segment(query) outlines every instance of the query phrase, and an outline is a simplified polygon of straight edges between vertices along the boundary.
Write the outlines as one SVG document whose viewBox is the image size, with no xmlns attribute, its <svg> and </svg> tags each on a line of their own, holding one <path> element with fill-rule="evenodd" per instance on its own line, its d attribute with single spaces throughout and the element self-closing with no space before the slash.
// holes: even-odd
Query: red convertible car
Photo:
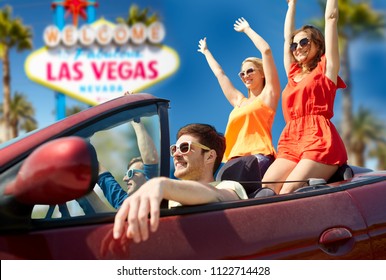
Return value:
<svg viewBox="0 0 386 280">
<path fill-rule="evenodd" d="M 246 200 L 167 209 L 162 202 L 160 225 L 157 232 L 152 233 L 148 241 L 137 244 L 123 237 L 115 241 L 111 233 L 116 210 L 108 202 L 97 183 L 99 164 L 110 170 L 120 185 L 125 188 L 122 180 L 128 161 L 139 154 L 136 136 L 131 122 L 140 118 L 156 147 L 159 161 L 158 176 L 170 176 L 168 101 L 148 94 L 136 94 L 119 98 L 88 109 L 0 146 L 0 259 L 69 259 L 73 260 L 80 259 L 241 259 L 386 259 L 386 173 L 351 167 L 353 174 L 327 182 L 316 181 L 296 192 L 284 195 L 258 195 Z"/>
</svg>

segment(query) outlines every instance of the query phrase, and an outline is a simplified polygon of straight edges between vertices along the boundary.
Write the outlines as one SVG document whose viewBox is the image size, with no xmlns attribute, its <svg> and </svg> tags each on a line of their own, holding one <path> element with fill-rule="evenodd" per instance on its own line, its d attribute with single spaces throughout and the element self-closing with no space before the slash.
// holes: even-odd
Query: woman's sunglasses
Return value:
<svg viewBox="0 0 386 280">
<path fill-rule="evenodd" d="M 238 74 L 240 78 L 243 78 L 247 75 L 249 75 L 255 72 L 255 69 L 254 68 L 250 68 L 244 71 L 239 72 Z"/>
<path fill-rule="evenodd" d="M 297 49 L 298 45 L 299 44 L 302 48 L 306 46 L 310 43 L 310 40 L 308 38 L 304 38 L 300 40 L 299 43 L 294 42 L 291 44 L 290 45 L 290 51 L 293 52 Z"/>
<path fill-rule="evenodd" d="M 174 154 L 179 150 L 181 154 L 185 154 L 189 153 L 191 149 L 191 145 L 194 145 L 198 147 L 208 151 L 211 150 L 210 148 L 206 146 L 196 142 L 188 141 L 184 141 L 186 142 L 181 142 L 178 146 L 175 144 L 171 145 L 170 148 L 170 155 L 173 157 Z"/>
<path fill-rule="evenodd" d="M 140 173 L 144 174 L 144 175 L 147 180 L 146 174 L 145 176 L 145 172 L 144 170 L 134 169 L 129 169 L 131 170 L 127 170 L 125 174 L 125 175 L 127 178 L 128 179 L 132 179 L 134 177 L 135 173 Z"/>
</svg>

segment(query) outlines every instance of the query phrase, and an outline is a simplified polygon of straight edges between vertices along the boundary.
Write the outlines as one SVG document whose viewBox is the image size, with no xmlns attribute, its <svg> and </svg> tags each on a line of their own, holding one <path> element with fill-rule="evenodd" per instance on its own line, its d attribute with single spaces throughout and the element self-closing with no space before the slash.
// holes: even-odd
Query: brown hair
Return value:
<svg viewBox="0 0 386 280">
<path fill-rule="evenodd" d="M 304 25 L 304 26 L 294 32 L 291 37 L 291 41 L 290 45 L 292 43 L 295 36 L 297 34 L 301 32 L 305 32 L 310 40 L 315 44 L 317 48 L 317 52 L 315 56 L 309 63 L 307 66 L 310 71 L 314 69 L 320 61 L 322 56 L 325 54 L 325 41 L 324 36 L 320 30 L 313 26 L 309 25 Z M 301 66 L 300 63 L 299 66 Z"/>
<path fill-rule="evenodd" d="M 130 169 L 130 166 L 137 162 L 139 162 L 143 164 L 143 161 L 141 157 L 135 157 L 133 158 L 132 158 L 128 164 L 127 169 Z"/>
<path fill-rule="evenodd" d="M 204 145 L 216 151 L 216 158 L 214 166 L 213 173 L 214 174 L 220 165 L 224 154 L 226 145 L 224 136 L 216 130 L 213 126 L 206 124 L 194 123 L 196 124 L 189 124 L 183 127 L 178 131 L 177 136 L 177 140 L 183 135 L 189 135 L 193 136 L 198 139 L 199 143 Z"/>
</svg>

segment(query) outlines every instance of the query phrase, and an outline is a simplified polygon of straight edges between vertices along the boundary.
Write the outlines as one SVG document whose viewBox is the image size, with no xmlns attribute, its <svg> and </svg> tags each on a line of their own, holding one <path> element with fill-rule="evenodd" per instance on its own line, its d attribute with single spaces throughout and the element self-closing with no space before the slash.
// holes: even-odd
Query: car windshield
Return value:
<svg viewBox="0 0 386 280">
<path fill-rule="evenodd" d="M 114 181 L 114 190 L 106 193 L 106 189 L 113 188 L 109 185 L 100 186 L 99 183 L 95 185 L 93 192 L 80 199 L 70 201 L 63 205 L 35 205 L 32 215 L 32 219 L 73 217 L 98 213 L 115 212 L 119 205 L 118 201 L 122 202 L 127 194 L 128 188 L 132 188 L 133 182 L 128 183 L 124 179 L 129 163 L 134 159 L 145 157 L 144 162 L 151 166 L 151 176 L 159 176 L 159 162 L 161 134 L 160 119 L 157 106 L 153 104 L 141 107 L 134 108 L 108 115 L 107 117 L 97 117 L 93 120 L 88 121 L 86 125 L 74 126 L 62 136 L 79 136 L 89 141 L 95 148 L 100 167 L 99 173 L 109 173 L 109 181 Z M 3 173 L 0 177 L 0 186 L 6 184 L 15 178 L 22 163 L 22 161 Z M 3 144 L 1 148 L 8 146 L 38 131 L 37 130 L 30 133 Z M 114 196 L 117 192 L 121 196 Z M 137 188 L 142 184 L 139 181 Z M 139 169 L 138 164 L 135 169 Z M 135 177 L 140 177 L 137 173 Z"/>
</svg>

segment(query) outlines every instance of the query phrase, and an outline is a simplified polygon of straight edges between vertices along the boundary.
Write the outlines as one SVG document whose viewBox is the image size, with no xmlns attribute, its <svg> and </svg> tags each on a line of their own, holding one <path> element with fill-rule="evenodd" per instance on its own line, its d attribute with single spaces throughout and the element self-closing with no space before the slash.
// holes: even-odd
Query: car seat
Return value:
<svg viewBox="0 0 386 280">
<path fill-rule="evenodd" d="M 349 165 L 345 164 L 341 166 L 340 166 L 337 171 L 333 174 L 327 182 L 328 183 L 336 182 L 350 179 L 351 178 L 354 176 L 354 172 L 352 168 Z"/>
<path fill-rule="evenodd" d="M 295 190 L 295 192 L 304 192 L 312 190 L 327 188 L 330 187 L 326 184 L 347 180 L 353 178 L 354 174 L 353 170 L 349 165 L 345 164 L 341 166 L 337 168 L 337 170 L 330 178 L 327 182 L 323 179 L 319 178 L 312 178 L 308 179 L 308 185 Z"/>
<path fill-rule="evenodd" d="M 244 188 L 249 198 L 253 198 L 256 191 L 262 189 L 261 182 L 261 177 L 258 159 L 253 155 L 249 155 L 235 158 L 230 160 L 223 165 L 218 172 L 216 176 L 216 181 L 231 180 L 239 182 Z"/>
<path fill-rule="evenodd" d="M 270 188 L 266 187 L 263 187 L 257 190 L 253 193 L 251 195 L 252 198 L 267 197 L 276 195 L 275 191 Z"/>
</svg>

